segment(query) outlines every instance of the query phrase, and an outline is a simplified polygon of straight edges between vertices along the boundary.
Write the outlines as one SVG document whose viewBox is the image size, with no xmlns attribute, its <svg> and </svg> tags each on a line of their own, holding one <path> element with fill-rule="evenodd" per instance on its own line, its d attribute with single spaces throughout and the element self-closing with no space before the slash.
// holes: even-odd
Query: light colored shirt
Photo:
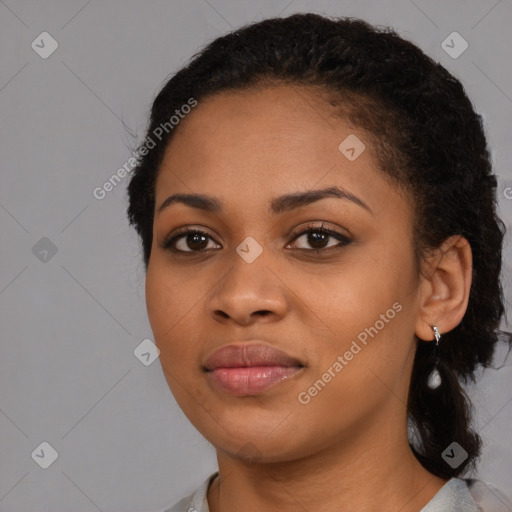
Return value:
<svg viewBox="0 0 512 512">
<path fill-rule="evenodd" d="M 479 512 L 482 510 L 474 500 L 464 480 L 456 478 L 452 478 L 439 490 L 429 503 L 418 512 Z M 207 491 L 210 483 L 218 473 L 214 473 L 203 482 L 193 493 L 186 497 L 164 512 L 209 512 L 207 497 Z"/>
</svg>

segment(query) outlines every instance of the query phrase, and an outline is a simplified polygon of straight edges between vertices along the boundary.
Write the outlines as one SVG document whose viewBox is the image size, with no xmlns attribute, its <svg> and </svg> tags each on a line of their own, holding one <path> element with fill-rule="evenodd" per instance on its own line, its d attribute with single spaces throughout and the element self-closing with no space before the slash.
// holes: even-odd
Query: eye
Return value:
<svg viewBox="0 0 512 512">
<path fill-rule="evenodd" d="M 334 248 L 339 248 L 349 244 L 352 241 L 348 237 L 332 229 L 327 228 L 322 225 L 320 226 L 311 226 L 299 233 L 292 241 L 303 239 L 303 243 L 308 244 L 313 247 L 310 249 L 306 247 L 299 247 L 298 249 L 318 254 L 327 252 Z M 339 242 L 327 246 L 329 239 L 335 239 Z"/>
<path fill-rule="evenodd" d="M 175 252 L 190 253 L 194 252 L 197 253 L 212 249 L 212 247 L 208 247 L 208 239 L 213 240 L 211 236 L 207 232 L 196 229 L 180 228 L 178 232 L 164 241 L 162 245 L 163 248 Z"/>
<path fill-rule="evenodd" d="M 332 229 L 322 226 L 309 226 L 301 231 L 293 238 L 292 242 L 302 239 L 305 244 L 309 244 L 312 248 L 304 247 L 298 247 L 299 250 L 311 253 L 318 254 L 324 253 L 336 248 L 340 248 L 352 242 L 350 238 Z M 198 229 L 192 229 L 185 227 L 180 229 L 175 233 L 164 241 L 161 247 L 176 253 L 197 253 L 208 252 L 217 248 L 218 245 L 213 239 L 209 233 Z M 338 243 L 327 245 L 330 239 L 338 240 Z M 210 241 L 215 243 L 211 247 Z"/>
</svg>

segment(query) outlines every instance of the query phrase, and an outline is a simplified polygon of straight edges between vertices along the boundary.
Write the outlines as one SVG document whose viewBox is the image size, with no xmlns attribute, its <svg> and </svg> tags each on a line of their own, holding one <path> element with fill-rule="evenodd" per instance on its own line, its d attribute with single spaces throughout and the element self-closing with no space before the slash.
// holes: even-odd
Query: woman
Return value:
<svg viewBox="0 0 512 512">
<path fill-rule="evenodd" d="M 153 103 L 149 127 L 129 187 L 129 218 L 141 237 L 145 259 L 147 309 L 165 377 L 178 403 L 191 422 L 216 449 L 219 469 L 191 495 L 168 510 L 210 512 L 290 510 L 475 511 L 478 507 L 461 475 L 473 467 L 480 450 L 480 437 L 470 427 L 469 403 L 458 381 L 471 378 L 477 366 L 490 363 L 504 307 L 499 275 L 504 227 L 495 212 L 495 182 L 481 121 L 456 78 L 390 29 L 380 30 L 358 19 L 329 19 L 313 14 L 297 14 L 284 19 L 267 19 L 216 39 L 167 82 Z"/>
</svg>

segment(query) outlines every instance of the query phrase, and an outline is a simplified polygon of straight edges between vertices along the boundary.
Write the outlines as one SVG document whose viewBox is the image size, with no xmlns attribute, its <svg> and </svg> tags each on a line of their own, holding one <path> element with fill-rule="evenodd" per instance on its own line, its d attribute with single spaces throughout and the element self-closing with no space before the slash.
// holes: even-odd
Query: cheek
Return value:
<svg viewBox="0 0 512 512">
<path fill-rule="evenodd" d="M 343 337 L 354 336 L 366 328 L 372 326 L 378 321 L 378 330 L 395 318 L 397 306 L 393 310 L 393 304 L 398 301 L 402 305 L 411 291 L 412 267 L 408 261 L 400 261 L 388 250 L 388 257 L 383 248 L 378 250 L 381 255 L 379 259 L 374 258 L 373 251 L 360 252 L 352 261 L 347 261 L 338 273 L 309 277 L 302 287 L 305 295 L 328 325 L 333 325 L 335 333 Z M 379 319 L 384 314 L 385 318 Z"/>
<path fill-rule="evenodd" d="M 309 300 L 326 329 L 325 339 L 327 343 L 311 347 L 310 352 L 315 374 L 319 377 L 336 363 L 338 356 L 342 356 L 343 375 L 350 380 L 350 386 L 364 388 L 365 380 L 375 381 L 380 377 L 385 382 L 402 379 L 412 345 L 415 317 L 413 298 L 414 294 L 415 270 L 412 258 L 400 256 L 399 250 L 381 247 L 379 251 L 380 259 L 372 257 L 373 251 L 346 266 L 348 271 L 334 275 L 329 279 L 323 278 L 316 283 L 310 280 L 307 289 L 321 289 L 321 293 L 309 294 Z"/>
<path fill-rule="evenodd" d="M 191 282 L 175 272 L 169 271 L 165 264 L 159 264 L 156 257 L 149 265 L 146 275 L 146 301 L 148 317 L 154 337 L 154 341 L 160 351 L 160 364 L 166 380 L 173 395 L 180 407 L 194 424 L 195 402 L 203 393 L 198 383 L 199 374 L 191 370 L 195 364 L 198 350 L 197 343 L 197 333 L 194 337 L 197 326 L 197 321 L 194 317 L 195 308 L 200 307 L 201 294 L 197 292 L 198 288 L 187 284 Z M 204 293 L 205 288 L 199 288 Z"/>
<path fill-rule="evenodd" d="M 165 331 L 172 326 L 171 320 L 168 315 L 170 310 L 173 311 L 172 296 L 171 291 L 173 285 L 168 283 L 167 279 L 162 279 L 159 266 L 151 260 L 146 274 L 145 291 L 147 312 L 149 321 L 155 338 L 155 342 L 158 344 Z"/>
<path fill-rule="evenodd" d="M 182 358 L 189 344 L 185 343 L 172 342 L 188 337 L 186 331 L 191 325 L 189 317 L 193 312 L 193 305 L 197 303 L 199 299 L 194 295 L 194 286 L 187 286 L 183 279 L 160 263 L 155 259 L 149 264 L 146 276 L 145 292 L 148 317 L 156 343 L 161 352 L 161 359 L 172 361 L 177 359 L 168 357 L 170 350 Z M 183 350 L 183 354 L 175 353 Z"/>
</svg>

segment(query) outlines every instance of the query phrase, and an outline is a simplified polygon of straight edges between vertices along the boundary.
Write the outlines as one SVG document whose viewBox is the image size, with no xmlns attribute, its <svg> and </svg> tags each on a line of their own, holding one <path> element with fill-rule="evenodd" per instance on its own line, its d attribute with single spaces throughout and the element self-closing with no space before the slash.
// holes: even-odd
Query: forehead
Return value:
<svg viewBox="0 0 512 512">
<path fill-rule="evenodd" d="M 242 150 L 254 153 L 250 156 L 257 157 L 259 149 L 263 148 L 293 152 L 310 151 L 315 148 L 320 149 L 317 138 L 326 136 L 329 130 L 339 130 L 339 126 L 335 126 L 328 109 L 329 105 L 325 104 L 309 90 L 290 86 L 275 86 L 270 88 L 227 91 L 216 94 L 200 101 L 198 105 L 182 123 L 167 148 L 185 143 L 189 146 L 193 145 L 196 150 L 195 154 L 202 158 L 213 153 L 217 157 L 230 151 Z M 201 140 L 192 139 L 200 135 Z"/>
<path fill-rule="evenodd" d="M 298 86 L 280 85 L 271 87 L 223 92 L 199 101 L 198 105 L 180 124 L 166 150 L 156 184 L 156 207 L 172 192 L 198 192 L 233 198 L 246 204 L 254 204 L 257 199 L 268 201 L 269 196 L 293 191 L 311 189 L 336 184 L 358 195 L 367 197 L 369 202 L 376 202 L 381 194 L 388 195 L 393 191 L 379 170 L 368 132 L 354 126 L 339 115 L 339 111 L 316 89 Z"/>
</svg>

